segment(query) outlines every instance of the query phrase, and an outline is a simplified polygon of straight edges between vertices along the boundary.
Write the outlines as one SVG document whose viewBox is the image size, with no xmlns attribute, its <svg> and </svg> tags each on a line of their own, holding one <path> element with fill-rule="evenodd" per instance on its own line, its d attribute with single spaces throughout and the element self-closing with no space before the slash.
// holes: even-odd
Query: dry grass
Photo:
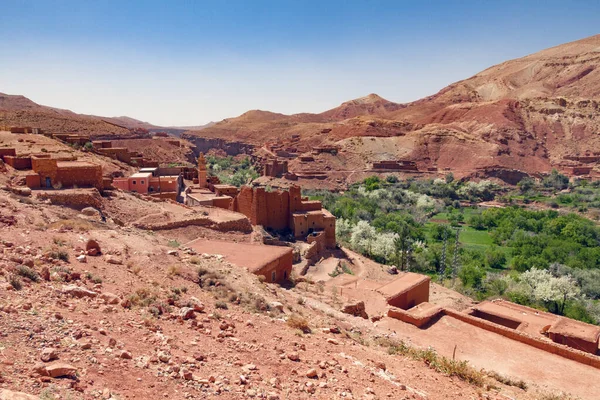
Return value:
<svg viewBox="0 0 600 400">
<path fill-rule="evenodd" d="M 27 278 L 30 280 L 34 282 L 38 282 L 40 279 L 40 277 L 36 271 L 24 265 L 20 265 L 16 268 L 16 272 L 19 276 Z"/>
<path fill-rule="evenodd" d="M 94 224 L 89 221 L 82 219 L 65 219 L 53 223 L 49 225 L 49 229 L 61 229 L 80 232 L 87 232 L 91 230 L 95 229 Z"/>
<path fill-rule="evenodd" d="M 528 386 L 527 387 L 527 383 L 522 380 L 509 377 L 500 374 L 494 371 L 487 371 L 486 374 L 497 381 L 505 385 L 517 387 L 521 389 L 526 390 Z"/>
<path fill-rule="evenodd" d="M 455 376 L 471 384 L 481 387 L 485 382 L 485 373 L 470 366 L 467 361 L 463 361 L 453 360 L 437 354 L 434 349 L 430 348 L 423 350 L 408 345 L 402 341 L 386 338 L 381 338 L 377 340 L 377 344 L 388 348 L 388 354 L 400 354 L 414 359 L 423 361 L 426 365 L 435 370 L 449 376 Z"/>
<path fill-rule="evenodd" d="M 291 314 L 286 323 L 292 328 L 297 329 L 303 332 L 304 333 L 311 333 L 311 329 L 310 327 L 307 319 L 297 314 Z"/>
<path fill-rule="evenodd" d="M 178 276 L 181 274 L 181 267 L 173 264 L 174 265 L 170 265 L 168 268 L 167 274 L 169 277 Z"/>
</svg>

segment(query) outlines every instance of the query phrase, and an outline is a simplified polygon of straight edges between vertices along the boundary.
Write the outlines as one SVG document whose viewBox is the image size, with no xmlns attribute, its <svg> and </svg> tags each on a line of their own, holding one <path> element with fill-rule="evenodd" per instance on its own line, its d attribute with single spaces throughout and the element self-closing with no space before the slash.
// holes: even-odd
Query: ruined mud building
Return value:
<svg viewBox="0 0 600 400">
<path fill-rule="evenodd" d="M 335 234 L 335 217 L 323 208 L 320 201 L 311 201 L 301 195 L 301 188 L 295 185 L 286 190 L 279 190 L 269 191 L 264 187 L 258 187 L 244 186 L 239 189 L 234 186 L 215 183 L 212 177 L 208 177 L 205 157 L 201 153 L 198 159 L 198 188 L 186 192 L 186 204 L 190 206 L 202 205 L 226 208 L 246 215 L 253 225 L 260 225 L 267 229 L 278 231 L 289 231 L 296 239 L 306 241 L 311 245 L 309 251 L 317 254 L 326 249 L 336 248 Z"/>
</svg>

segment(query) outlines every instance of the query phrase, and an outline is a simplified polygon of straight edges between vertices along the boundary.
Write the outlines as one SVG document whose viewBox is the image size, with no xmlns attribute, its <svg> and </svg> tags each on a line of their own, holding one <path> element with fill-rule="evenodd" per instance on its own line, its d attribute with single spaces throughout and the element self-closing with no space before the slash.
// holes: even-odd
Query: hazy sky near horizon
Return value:
<svg viewBox="0 0 600 400">
<path fill-rule="evenodd" d="M 600 2 L 584 0 L 558 1 L 453 1 L 351 1 L 276 0 L 170 1 L 58 0 L 54 1 L 0 0 L 0 92 L 23 95 L 40 104 L 67 109 L 80 113 L 107 116 L 127 116 L 165 126 L 197 125 L 239 115 L 250 109 L 260 109 L 283 113 L 322 112 L 348 100 L 374 93 L 395 102 L 408 102 L 433 94 L 450 83 L 469 77 L 492 65 L 557 45 L 599 33 Z"/>
</svg>

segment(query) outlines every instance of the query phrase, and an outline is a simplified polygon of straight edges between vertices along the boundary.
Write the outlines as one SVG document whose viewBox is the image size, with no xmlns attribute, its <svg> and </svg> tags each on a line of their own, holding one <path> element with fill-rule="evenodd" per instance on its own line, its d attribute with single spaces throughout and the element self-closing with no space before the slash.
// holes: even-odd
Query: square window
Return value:
<svg viewBox="0 0 600 400">
<path fill-rule="evenodd" d="M 144 181 L 142 179 L 140 183 L 143 185 L 144 183 Z"/>
<path fill-rule="evenodd" d="M 133 185 L 136 185 L 136 181 L 134 179 L 132 182 Z"/>
</svg>

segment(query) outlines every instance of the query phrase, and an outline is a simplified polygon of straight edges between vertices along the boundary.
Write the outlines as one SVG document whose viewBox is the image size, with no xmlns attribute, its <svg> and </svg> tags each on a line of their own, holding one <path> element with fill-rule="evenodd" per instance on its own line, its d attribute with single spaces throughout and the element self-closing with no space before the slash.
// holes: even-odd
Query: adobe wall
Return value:
<svg viewBox="0 0 600 400">
<path fill-rule="evenodd" d="M 549 340 L 545 340 L 533 337 L 523 332 L 504 327 L 482 319 L 451 309 L 446 308 L 442 311 L 447 315 L 474 326 L 490 331 L 548 352 L 554 354 L 600 369 L 600 357 L 594 356 L 579 350 L 574 349 L 561 344 L 554 343 Z"/>
<path fill-rule="evenodd" d="M 179 182 L 178 178 L 154 177 L 150 177 L 149 185 L 147 190 L 152 193 L 161 192 L 179 192 Z M 151 187 L 154 190 L 150 190 Z"/>
<path fill-rule="evenodd" d="M 171 200 L 175 202 L 177 201 L 178 193 L 176 192 L 161 192 L 159 193 L 152 193 L 149 195 L 153 198 L 161 199 L 166 200 Z"/>
<path fill-rule="evenodd" d="M 112 182 L 112 184 L 115 188 L 120 189 L 124 191 L 129 191 L 129 178 L 114 178 Z"/>
<path fill-rule="evenodd" d="M 404 292 L 397 295 L 391 296 L 386 299 L 387 303 L 391 306 L 407 310 L 419 304 L 429 301 L 429 293 L 430 279 L 426 279 L 408 290 Z"/>
<path fill-rule="evenodd" d="M 572 348 L 578 349 L 587 353 L 596 354 L 598 351 L 598 342 L 590 342 L 580 339 L 568 336 L 553 332 L 549 332 L 550 339 L 559 344 L 565 345 Z"/>
<path fill-rule="evenodd" d="M 4 156 L 16 156 L 16 150 L 13 148 L 0 148 L 0 158 L 4 159 Z"/>
<path fill-rule="evenodd" d="M 476 317 L 504 326 L 511 329 L 516 329 L 520 326 L 522 322 L 514 319 L 493 314 L 477 309 L 476 309 L 470 314 Z"/>
<path fill-rule="evenodd" d="M 252 214 L 254 196 L 254 192 L 251 187 L 243 186 L 241 189 L 239 194 L 237 195 L 232 204 L 232 210 L 239 212 L 247 216 L 250 220 L 253 225 L 258 225 L 256 216 Z"/>
<path fill-rule="evenodd" d="M 6 156 L 4 157 L 3 158 L 5 163 L 18 170 L 22 170 L 31 169 L 32 167 L 31 157 L 15 156 Z"/>
<path fill-rule="evenodd" d="M 102 170 L 101 166 L 97 165 L 91 165 L 89 166 L 83 166 L 61 167 L 57 169 L 56 182 L 58 182 L 65 187 L 71 187 L 76 186 L 80 187 L 91 186 L 95 187 L 100 190 L 102 190 L 104 185 L 103 183 Z"/>
<path fill-rule="evenodd" d="M 233 198 L 229 197 L 220 197 L 218 198 L 213 198 L 212 201 L 212 205 L 215 207 L 226 209 L 230 209 Z"/>
<path fill-rule="evenodd" d="M 57 177 L 58 169 L 57 164 L 57 160 L 49 158 L 33 157 L 31 160 L 31 166 L 34 172 L 36 172 L 40 177 L 41 186 L 46 188 L 46 178 L 50 178 L 51 185 L 54 185 L 58 183 Z"/>
<path fill-rule="evenodd" d="M 149 230 L 168 230 L 177 228 L 181 228 L 189 226 L 201 226 L 225 232 L 236 231 L 247 233 L 252 232 L 252 227 L 248 220 L 249 219 L 242 218 L 235 220 L 220 222 L 216 222 L 210 219 L 210 217 L 205 216 L 201 216 L 166 222 L 149 223 L 143 222 L 132 224 L 137 228 Z"/>
<path fill-rule="evenodd" d="M 387 316 L 391 318 L 397 319 L 404 322 L 409 323 L 420 328 L 424 326 L 434 319 L 443 314 L 443 310 L 439 307 L 433 307 L 425 313 L 420 314 L 398 308 L 393 307 L 388 310 Z"/>
<path fill-rule="evenodd" d="M 257 275 L 261 275 L 265 277 L 265 281 L 271 283 L 282 282 L 288 279 L 292 271 L 293 257 L 293 251 L 290 247 L 289 251 L 282 255 L 282 256 L 271 262 L 259 270 L 253 272 Z M 275 279 L 273 280 L 272 272 L 275 271 Z"/>
<path fill-rule="evenodd" d="M 26 186 L 32 189 L 39 189 L 41 186 L 40 176 L 39 175 L 34 173 L 35 174 L 30 174 L 26 175 Z"/>
<path fill-rule="evenodd" d="M 290 213 L 289 204 L 289 193 L 286 191 L 274 191 L 272 192 L 266 192 L 266 207 L 265 211 L 267 211 L 267 224 L 262 225 L 277 230 L 289 229 L 289 217 Z"/>
<path fill-rule="evenodd" d="M 101 196 L 97 190 L 86 193 L 82 192 L 75 193 L 67 191 L 42 191 L 36 192 L 36 198 L 43 200 L 50 200 L 52 204 L 63 205 L 73 207 L 77 209 L 82 209 L 86 207 L 94 207 L 101 210 L 103 207 Z"/>
</svg>

